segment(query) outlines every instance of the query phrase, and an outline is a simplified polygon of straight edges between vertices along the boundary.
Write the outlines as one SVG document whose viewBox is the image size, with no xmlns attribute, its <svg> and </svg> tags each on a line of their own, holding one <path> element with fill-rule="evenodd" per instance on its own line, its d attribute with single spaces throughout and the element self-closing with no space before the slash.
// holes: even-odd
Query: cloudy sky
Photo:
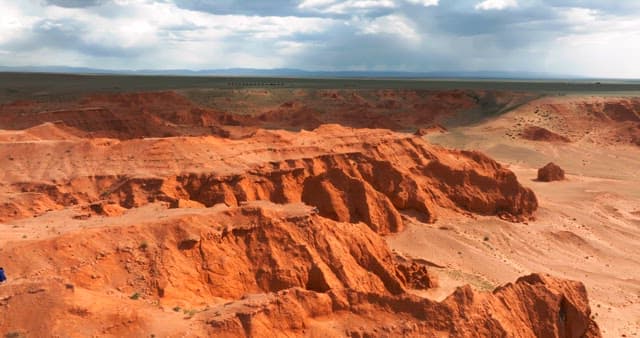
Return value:
<svg viewBox="0 0 640 338">
<path fill-rule="evenodd" d="M 290 68 L 313 70 L 495 71 L 525 71 L 605 77 L 640 78 L 640 0 L 269 0 L 0 0 L 0 66 L 57 65 L 115 69 L 133 69 Z"/>
</svg>

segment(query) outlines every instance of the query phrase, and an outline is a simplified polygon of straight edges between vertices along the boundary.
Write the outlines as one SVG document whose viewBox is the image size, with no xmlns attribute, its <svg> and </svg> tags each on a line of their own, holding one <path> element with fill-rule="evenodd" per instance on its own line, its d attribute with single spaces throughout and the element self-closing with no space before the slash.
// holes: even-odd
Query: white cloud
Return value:
<svg viewBox="0 0 640 338">
<path fill-rule="evenodd" d="M 316 9 L 320 7 L 325 7 L 333 4 L 336 3 L 336 0 L 303 0 L 298 6 L 298 8 L 305 9 Z"/>
<path fill-rule="evenodd" d="M 365 34 L 374 34 L 372 35 L 389 34 L 394 35 L 401 39 L 407 40 L 410 42 L 416 43 L 420 41 L 420 34 L 413 28 L 413 24 L 410 20 L 403 16 L 397 15 L 389 15 L 387 16 L 379 17 L 366 22 L 360 22 L 358 23 L 361 27 L 360 31 Z"/>
<path fill-rule="evenodd" d="M 623 17 L 602 15 L 599 11 L 585 8 L 563 8 L 558 10 L 561 17 L 570 25 L 570 29 L 552 42 L 549 51 L 548 63 L 558 68 L 568 68 L 575 73 L 584 73 L 587 69 L 590 76 L 629 78 L 640 78 L 640 69 L 637 62 L 640 58 L 640 44 L 630 42 L 640 41 L 640 21 L 633 16 Z"/>
<path fill-rule="evenodd" d="M 390 9 L 396 7 L 396 3 L 392 0 L 346 0 L 342 1 L 328 0 L 304 0 L 297 8 L 310 10 L 322 13 L 333 14 L 354 14 L 354 12 L 366 12 L 372 10 L 384 8 Z"/>
<path fill-rule="evenodd" d="M 354 14 L 358 12 L 365 12 L 378 9 L 395 9 L 399 8 L 401 3 L 404 2 L 417 5 L 421 5 L 427 7 L 432 6 L 436 6 L 439 4 L 439 0 L 304 0 L 298 5 L 298 9 L 315 11 L 320 13 L 335 14 Z"/>
<path fill-rule="evenodd" d="M 437 6 L 440 0 L 303 0 L 297 7 L 301 9 L 312 10 L 324 13 L 344 14 L 353 10 L 363 10 L 383 8 L 398 8 L 400 3 L 404 2 L 416 5 L 421 5 L 425 7 L 433 6 Z"/>
<path fill-rule="evenodd" d="M 292 41 L 293 37 L 302 34 L 313 34 L 323 32 L 334 24 L 334 20 L 329 18 L 232 15 L 217 15 L 209 13 L 182 9 L 172 3 L 137 0 L 119 0 L 104 4 L 97 8 L 72 8 L 56 6 L 27 7 L 0 0 L 0 50 L 4 51 L 0 56 L 0 65 L 49 65 L 53 64 L 87 66 L 107 68 L 160 68 L 177 67 L 181 68 L 272 67 L 285 66 L 286 59 L 304 49 L 305 42 Z M 66 40 L 46 41 L 49 32 L 63 32 Z M 30 50 L 21 50 L 11 46 L 29 46 Z"/>
<path fill-rule="evenodd" d="M 17 36 L 19 36 L 29 29 L 38 18 L 35 16 L 27 15 L 24 10 L 13 2 L 5 0 L 0 0 L 0 44 L 9 41 Z"/>
<path fill-rule="evenodd" d="M 596 10 L 588 8 L 562 8 L 557 10 L 561 13 L 560 14 L 569 24 L 576 25 L 588 25 L 597 24 L 599 12 Z"/>
<path fill-rule="evenodd" d="M 432 6 L 436 6 L 439 4 L 439 0 L 405 0 L 409 3 L 415 4 L 422 5 L 426 7 Z"/>
<path fill-rule="evenodd" d="M 475 7 L 476 10 L 503 10 L 509 8 L 517 7 L 518 5 L 517 0 L 485 0 L 485 1 L 478 3 Z"/>
</svg>

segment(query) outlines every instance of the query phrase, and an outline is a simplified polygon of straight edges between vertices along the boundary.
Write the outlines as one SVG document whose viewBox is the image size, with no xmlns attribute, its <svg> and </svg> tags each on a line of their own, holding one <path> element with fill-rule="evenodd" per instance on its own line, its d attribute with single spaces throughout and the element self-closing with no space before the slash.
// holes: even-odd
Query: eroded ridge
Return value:
<svg viewBox="0 0 640 338">
<path fill-rule="evenodd" d="M 492 293 L 479 293 L 468 287 L 460 288 L 440 303 L 408 294 L 409 287 L 419 285 L 428 287 L 436 282 L 418 262 L 403 262 L 396 259 L 380 236 L 363 223 L 342 223 L 320 216 L 310 207 L 300 204 L 276 204 L 261 201 L 230 208 L 222 205 L 205 209 L 166 209 L 157 213 L 155 219 L 141 222 L 130 218 L 111 218 L 112 224 L 94 229 L 71 232 L 54 238 L 10 243 L 1 250 L 13 260 L 7 268 L 19 277 L 0 289 L 0 330 L 9 331 L 18 328 L 29 328 L 29 335 L 74 333 L 131 336 L 150 331 L 171 335 L 187 332 L 197 335 L 243 336 L 330 335 L 364 336 L 369 335 L 398 335 L 515 336 L 598 337 L 598 327 L 591 319 L 585 288 L 580 282 L 564 281 L 541 275 L 531 275 L 497 289 Z M 34 313 L 41 315 L 37 325 L 32 320 Z M 183 314 L 180 307 L 191 309 Z M 48 304 L 35 307 L 26 304 Z"/>
<path fill-rule="evenodd" d="M 130 141 L 90 140 L 41 142 L 37 141 L 18 144 L 0 144 L 0 153 L 15 152 L 16 147 L 26 148 L 23 156 L 14 155 L 6 164 L 4 178 L 9 182 L 2 216 L 5 220 L 31 216 L 49 210 L 84 204 L 111 203 L 126 208 L 133 208 L 155 201 L 167 201 L 177 208 L 186 200 L 209 206 L 222 202 L 232 207 L 244 201 L 267 200 L 279 203 L 303 202 L 317 207 L 323 215 L 339 221 L 364 222 L 383 234 L 402 230 L 401 210 L 412 210 L 421 213 L 428 222 L 434 222 L 440 214 L 451 212 L 468 212 L 486 215 L 496 215 L 515 221 L 531 217 L 538 206 L 535 194 L 520 184 L 513 173 L 485 155 L 477 152 L 449 150 L 430 145 L 419 137 L 382 130 L 354 129 L 333 125 L 327 125 L 310 132 L 261 131 L 244 140 L 180 138 L 135 140 Z M 66 158 L 64 161 L 51 160 L 47 163 L 34 159 L 34 154 L 42 154 L 44 159 Z M 170 161 L 171 155 L 181 160 Z"/>
</svg>

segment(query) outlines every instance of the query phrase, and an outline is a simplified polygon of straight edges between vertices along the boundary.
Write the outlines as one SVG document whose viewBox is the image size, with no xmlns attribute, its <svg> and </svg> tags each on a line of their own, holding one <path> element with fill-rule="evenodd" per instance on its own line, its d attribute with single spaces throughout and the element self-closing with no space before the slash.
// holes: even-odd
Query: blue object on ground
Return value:
<svg viewBox="0 0 640 338">
<path fill-rule="evenodd" d="M 6 276 L 4 271 L 3 268 L 0 268 L 0 283 L 5 282 L 6 280 Z"/>
</svg>

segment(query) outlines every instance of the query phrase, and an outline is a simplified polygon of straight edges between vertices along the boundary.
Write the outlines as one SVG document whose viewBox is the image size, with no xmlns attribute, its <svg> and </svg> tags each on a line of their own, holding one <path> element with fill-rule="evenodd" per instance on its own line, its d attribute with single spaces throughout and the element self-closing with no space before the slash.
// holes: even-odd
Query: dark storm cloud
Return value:
<svg viewBox="0 0 640 338">
<path fill-rule="evenodd" d="M 438 70 L 473 69 L 477 67 L 500 69 L 507 66 L 515 70 L 539 69 L 544 66 L 543 61 L 548 51 L 548 45 L 559 38 L 573 32 L 575 23 L 567 19 L 566 11 L 572 8 L 585 8 L 598 10 L 592 14 L 599 16 L 637 16 L 640 11 L 640 1 L 621 1 L 614 5 L 603 1 L 520 0 L 517 6 L 500 10 L 477 10 L 476 6 L 481 0 L 441 1 L 438 6 L 424 7 L 398 1 L 394 12 L 411 20 L 413 28 L 422 39 L 422 44 L 416 48 L 410 42 L 391 36 L 375 36 L 359 34 L 356 29 L 348 30 L 343 29 L 326 32 L 327 39 L 319 39 L 317 47 L 305 53 L 303 59 L 307 64 L 299 62 L 299 67 L 344 68 L 352 67 L 427 70 Z M 528 58 L 517 59 L 527 54 Z"/>
<path fill-rule="evenodd" d="M 260 0 L 174 0 L 175 4 L 180 8 L 217 14 L 255 15 L 260 16 L 295 16 L 300 14 L 297 8 L 299 2 L 296 0 L 272 0 L 268 1 Z"/>
<path fill-rule="evenodd" d="M 311 42 L 311 46 L 299 57 L 292 60 L 292 67 L 312 69 L 335 70 L 347 69 L 366 70 L 419 70 L 438 69 L 443 67 L 447 68 L 452 66 L 451 59 L 447 56 L 442 55 L 429 46 L 423 46 L 419 48 L 412 47 L 408 42 L 391 34 L 361 34 L 355 31 L 353 27 L 341 27 L 330 32 L 335 38 L 328 40 L 320 36 L 306 35 L 307 41 Z"/>
<path fill-rule="evenodd" d="M 414 12 L 407 12 L 406 16 L 416 23 L 417 28 L 423 36 L 427 37 L 431 36 L 448 37 L 454 38 L 459 37 L 474 37 L 481 38 L 484 44 L 488 42 L 494 46 L 506 49 L 518 48 L 539 42 L 543 42 L 565 33 L 570 25 L 559 18 L 557 12 L 546 8 L 537 6 L 529 8 L 521 7 L 503 10 L 487 11 L 480 11 L 473 8 L 473 2 L 467 2 L 467 6 L 460 6 L 460 3 L 454 4 L 450 2 L 441 2 L 440 6 L 431 8 L 427 11 L 418 13 Z"/>
<path fill-rule="evenodd" d="M 507 28 L 526 29 L 531 28 L 530 23 L 541 22 L 547 24 L 554 19 L 555 14 L 547 9 L 543 8 L 525 9 L 519 8 L 500 11 L 481 11 L 475 10 L 471 3 L 468 7 L 460 8 L 450 4 L 444 3 L 439 6 L 423 13 L 407 13 L 414 21 L 426 27 L 439 30 L 438 31 L 455 35 L 462 35 L 467 36 L 471 35 L 490 34 L 504 32 Z M 553 27 L 549 27 L 546 29 L 553 29 Z"/>
<path fill-rule="evenodd" d="M 273 16 L 323 17 L 328 18 L 344 19 L 354 15 L 360 15 L 370 17 L 375 17 L 389 14 L 395 9 L 372 5 L 361 7 L 355 6 L 351 6 L 348 12 L 343 13 L 322 11 L 332 5 L 312 7 L 301 7 L 302 0 L 272 0 L 268 1 L 264 0 L 174 0 L 173 2 L 179 7 L 185 9 L 223 15 L 227 14 L 234 15 Z M 347 3 L 350 1 L 337 1 L 333 4 Z M 361 1 L 355 0 L 356 3 L 365 3 L 368 1 Z M 402 3 L 405 0 L 395 0 Z"/>
</svg>

